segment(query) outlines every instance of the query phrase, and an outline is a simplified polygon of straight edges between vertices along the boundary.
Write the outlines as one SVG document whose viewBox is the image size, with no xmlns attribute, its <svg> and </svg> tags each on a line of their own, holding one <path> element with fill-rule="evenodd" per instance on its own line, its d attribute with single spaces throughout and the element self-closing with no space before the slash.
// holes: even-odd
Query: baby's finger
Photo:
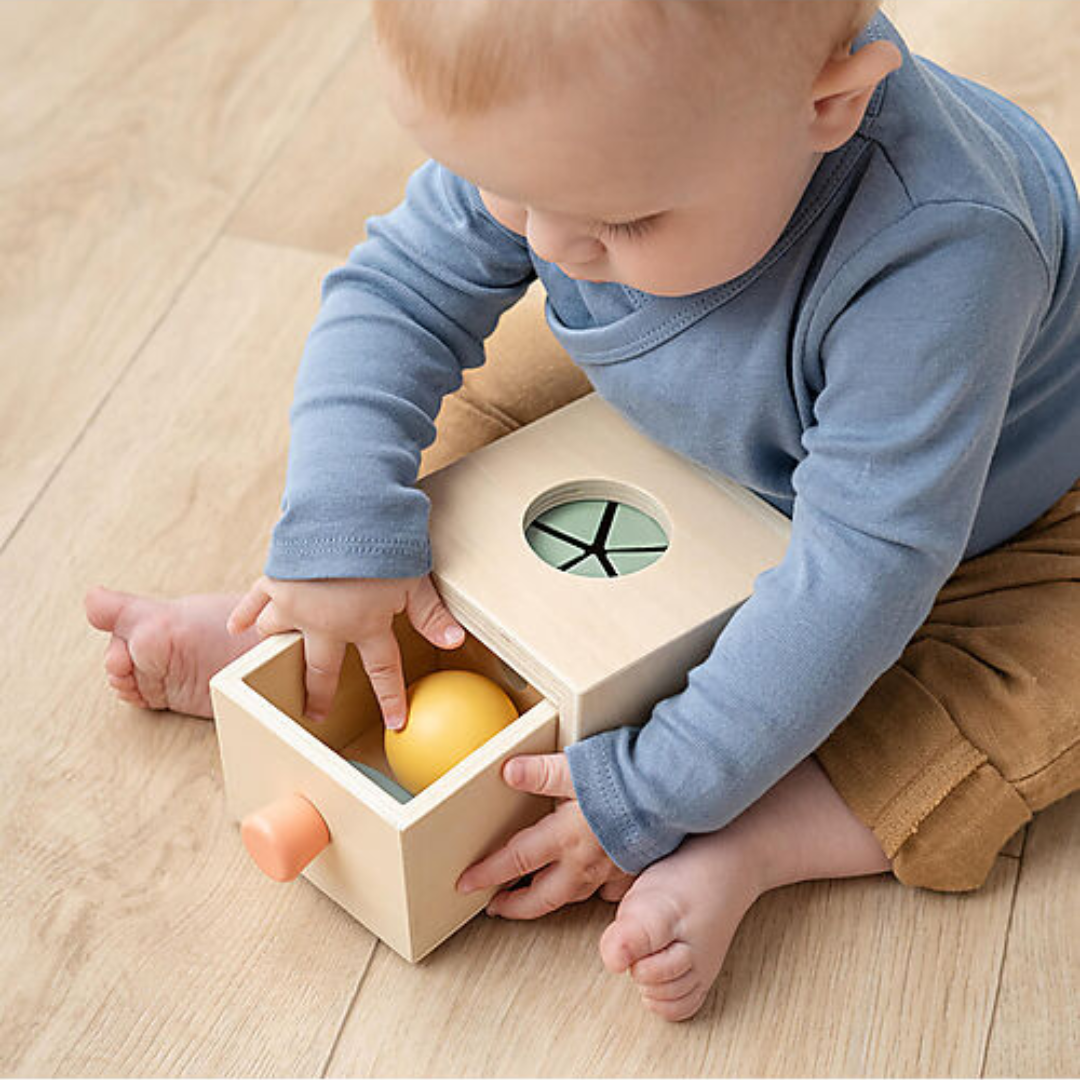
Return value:
<svg viewBox="0 0 1080 1080">
<path fill-rule="evenodd" d="M 535 794 L 566 798 L 573 798 L 575 794 L 568 761 L 564 752 L 551 754 L 520 755 L 507 761 L 503 769 L 504 781 L 514 788 Z"/>
<path fill-rule="evenodd" d="M 531 872 L 545 866 L 559 855 L 558 831 L 553 822 L 554 815 L 549 814 L 539 822 L 515 834 L 506 845 L 484 859 L 467 868 L 459 878 L 456 888 L 460 892 L 470 892 L 480 889 L 513 882 Z"/>
<path fill-rule="evenodd" d="M 486 910 L 488 914 L 510 919 L 536 919 L 553 912 L 566 904 L 586 899 L 596 887 L 577 880 L 574 874 L 562 864 L 553 864 L 534 876 L 528 887 L 497 893 L 488 904 Z"/>
<path fill-rule="evenodd" d="M 255 621 L 255 627 L 264 636 L 269 636 L 290 631 L 298 628 L 293 621 L 286 619 L 274 601 L 270 600 L 261 611 Z"/>
<path fill-rule="evenodd" d="M 346 648 L 346 643 L 321 634 L 304 633 L 305 664 L 305 686 L 307 694 L 304 715 L 315 721 L 324 720 L 329 714 L 335 695 Z"/>
<path fill-rule="evenodd" d="M 407 713 L 407 698 L 400 652 L 397 641 L 388 623 L 383 632 L 356 643 L 366 672 L 381 709 L 386 726 L 394 730 L 402 728 L 405 724 Z"/>
<path fill-rule="evenodd" d="M 264 587 L 265 578 L 260 578 L 251 587 L 240 600 L 229 615 L 225 625 L 230 634 L 239 634 L 250 628 L 254 623 L 256 618 L 270 600 L 270 596 Z"/>
</svg>

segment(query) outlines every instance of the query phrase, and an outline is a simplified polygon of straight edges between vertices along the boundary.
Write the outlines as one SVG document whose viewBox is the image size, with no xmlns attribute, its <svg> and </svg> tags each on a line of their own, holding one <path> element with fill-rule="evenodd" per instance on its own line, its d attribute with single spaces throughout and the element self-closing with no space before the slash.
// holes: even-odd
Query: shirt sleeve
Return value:
<svg viewBox="0 0 1080 1080">
<path fill-rule="evenodd" d="M 705 660 L 689 672 L 685 690 L 658 703 L 646 724 L 598 734 L 567 748 L 575 791 L 589 824 L 616 865 L 632 873 L 671 852 L 687 834 L 716 831 L 732 820 L 824 741 L 901 652 L 930 610 L 936 594 L 964 555 L 1018 366 L 1050 297 L 1047 268 L 1031 237 L 1017 220 L 990 207 L 951 203 L 919 207 L 854 253 L 830 280 L 810 321 L 817 390 L 811 422 L 802 436 L 805 455 L 793 472 L 794 502 L 791 541 L 781 565 L 757 577 L 753 594 L 731 619 Z"/>
<path fill-rule="evenodd" d="M 273 532 L 265 573 L 279 579 L 421 576 L 431 570 L 427 497 L 416 485 L 422 450 L 435 439 L 435 421 L 444 396 L 460 388 L 464 371 L 484 362 L 483 340 L 493 331 L 502 312 L 518 300 L 536 275 L 524 239 L 499 225 L 484 208 L 476 188 L 431 160 L 411 175 L 403 202 L 388 214 L 368 219 L 368 238 L 354 249 L 345 265 L 329 273 L 323 282 L 321 307 L 303 352 L 290 413 L 290 448 L 281 516 Z"/>
</svg>

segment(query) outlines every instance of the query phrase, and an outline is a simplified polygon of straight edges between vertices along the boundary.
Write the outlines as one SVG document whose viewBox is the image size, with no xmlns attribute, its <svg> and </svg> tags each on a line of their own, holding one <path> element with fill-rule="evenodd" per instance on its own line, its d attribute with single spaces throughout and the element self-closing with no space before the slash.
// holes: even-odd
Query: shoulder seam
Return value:
<svg viewBox="0 0 1080 1080">
<path fill-rule="evenodd" d="M 998 213 L 1013 221 L 1027 238 L 1034 249 L 1045 273 L 1048 289 L 1053 292 L 1053 274 L 1041 247 L 1029 228 L 1015 213 L 1001 206 L 970 199 L 948 199 L 916 201 L 884 144 L 872 137 L 870 140 L 879 151 L 903 190 L 909 202 L 908 211 L 874 236 L 872 240 L 905 219 L 908 215 L 923 207 L 951 205 L 975 207 Z M 852 256 L 858 254 L 864 243 Z"/>
<path fill-rule="evenodd" d="M 811 327 L 816 321 L 825 299 L 842 273 L 869 247 L 876 242 L 886 233 L 896 228 L 921 209 L 934 206 L 959 205 L 997 213 L 1018 227 L 1035 251 L 1038 263 L 1042 267 L 1046 284 L 1042 309 L 1039 315 L 1040 324 L 1045 318 L 1047 310 L 1053 299 L 1053 281 L 1041 250 L 1021 221 L 1014 214 L 992 205 L 971 200 L 944 199 L 925 201 L 914 205 L 884 228 L 878 230 L 850 253 L 830 276 L 813 306 L 813 310 L 802 325 L 799 335 L 798 348 L 801 353 L 805 346 Z"/>
<path fill-rule="evenodd" d="M 952 206 L 972 208 L 997 214 L 1014 224 L 1025 237 L 1035 253 L 1039 264 L 1043 270 L 1048 294 L 1053 291 L 1053 279 L 1047 262 L 1040 247 L 1028 228 L 1014 213 L 996 205 L 968 199 L 938 199 L 936 200 L 924 200 L 913 205 L 903 214 L 868 238 L 848 256 L 831 276 L 831 280 L 835 280 L 843 270 L 867 248 L 886 233 L 894 229 L 920 210 L 927 208 L 941 206 Z"/>
<path fill-rule="evenodd" d="M 1049 265 L 1038 241 L 1026 224 L 1013 212 L 1005 208 L 989 203 L 985 203 L 974 200 L 943 199 L 939 200 L 927 200 L 919 203 L 917 208 L 928 206 L 958 205 L 972 207 L 998 214 L 1013 222 L 1028 241 L 1035 253 L 1038 261 L 1044 272 L 1049 299 L 1054 287 L 1054 278 Z"/>
</svg>

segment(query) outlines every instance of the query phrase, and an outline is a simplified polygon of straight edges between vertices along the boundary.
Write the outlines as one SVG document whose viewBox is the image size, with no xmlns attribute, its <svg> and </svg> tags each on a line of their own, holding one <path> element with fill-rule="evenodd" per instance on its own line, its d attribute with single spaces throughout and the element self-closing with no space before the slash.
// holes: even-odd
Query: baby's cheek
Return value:
<svg viewBox="0 0 1080 1080">
<path fill-rule="evenodd" d="M 641 246 L 634 250 L 614 252 L 611 261 L 618 279 L 643 291 L 663 294 L 670 291 L 671 284 L 685 275 L 684 260 L 666 244 L 654 244 L 647 247 Z"/>
<path fill-rule="evenodd" d="M 715 259 L 710 252 L 697 250 L 693 244 L 682 245 L 666 242 L 662 244 L 637 246 L 633 251 L 625 250 L 614 253 L 610 261 L 612 278 L 646 293 L 663 296 L 685 296 L 720 283 L 723 279 L 715 270 Z"/>
</svg>

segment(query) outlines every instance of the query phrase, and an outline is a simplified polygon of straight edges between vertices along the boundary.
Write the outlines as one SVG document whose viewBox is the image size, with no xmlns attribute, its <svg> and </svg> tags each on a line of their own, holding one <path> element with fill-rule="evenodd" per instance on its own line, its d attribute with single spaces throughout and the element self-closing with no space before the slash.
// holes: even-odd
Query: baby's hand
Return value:
<svg viewBox="0 0 1080 1080">
<path fill-rule="evenodd" d="M 405 724 L 407 702 L 400 651 L 391 626 L 394 615 L 406 609 L 412 625 L 434 645 L 451 649 L 463 643 L 465 634 L 444 604 L 429 576 L 393 579 L 362 578 L 291 581 L 260 577 L 235 607 L 226 623 L 230 633 L 239 634 L 254 624 L 265 636 L 297 629 L 304 634 L 306 705 L 304 714 L 313 720 L 326 719 L 332 705 L 347 644 L 355 643 L 388 727 L 399 728 Z"/>
<path fill-rule="evenodd" d="M 575 797 L 568 761 L 564 753 L 517 756 L 507 761 L 503 770 L 504 781 L 515 789 L 564 799 L 553 811 L 537 823 L 515 834 L 502 848 L 466 869 L 458 880 L 457 889 L 462 892 L 511 883 L 527 874 L 539 870 L 529 887 L 498 892 L 487 905 L 487 913 L 513 919 L 533 919 L 553 911 L 568 903 L 586 899 L 601 887 L 603 896 L 609 888 L 621 895 L 632 876 L 621 870 L 608 856 L 590 828 Z"/>
</svg>

